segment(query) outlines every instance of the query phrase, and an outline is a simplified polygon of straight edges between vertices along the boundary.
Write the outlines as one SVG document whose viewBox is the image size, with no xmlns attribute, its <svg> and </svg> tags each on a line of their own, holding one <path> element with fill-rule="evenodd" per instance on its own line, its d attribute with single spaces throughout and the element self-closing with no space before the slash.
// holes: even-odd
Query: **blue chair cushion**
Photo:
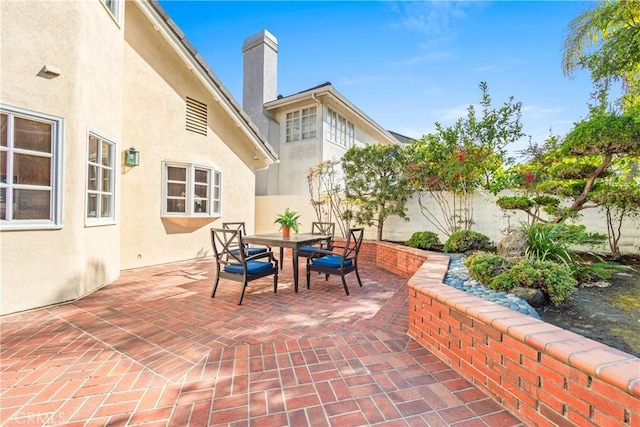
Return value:
<svg viewBox="0 0 640 427">
<path fill-rule="evenodd" d="M 313 265 L 331 268 L 338 269 L 341 267 L 341 263 L 342 257 L 338 256 L 334 256 L 328 255 L 330 256 L 325 256 L 317 259 L 313 261 Z M 344 264 L 345 267 L 351 266 L 353 260 L 347 259 Z"/>
<path fill-rule="evenodd" d="M 305 253 L 311 253 L 315 251 L 315 250 L 322 249 L 318 246 L 303 246 L 298 249 L 298 253 L 304 252 Z"/>
<path fill-rule="evenodd" d="M 252 247 L 248 247 L 250 248 L 246 248 L 246 255 L 248 256 L 252 256 L 260 253 L 267 252 L 267 248 Z M 231 251 L 231 253 L 237 256 L 239 254 L 239 250 L 235 250 Z"/>
<path fill-rule="evenodd" d="M 248 274 L 254 274 L 272 269 L 273 267 L 272 263 L 268 262 L 254 261 L 247 261 L 247 270 Z M 242 265 L 235 264 L 233 265 L 228 265 L 224 267 L 224 271 L 235 274 L 243 274 L 244 270 Z"/>
</svg>

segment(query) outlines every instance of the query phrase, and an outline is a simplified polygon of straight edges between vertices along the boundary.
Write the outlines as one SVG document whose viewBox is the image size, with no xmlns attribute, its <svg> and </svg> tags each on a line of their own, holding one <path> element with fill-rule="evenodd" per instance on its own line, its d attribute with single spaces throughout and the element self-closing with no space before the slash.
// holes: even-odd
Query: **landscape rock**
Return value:
<svg viewBox="0 0 640 427">
<path fill-rule="evenodd" d="M 527 233 L 523 230 L 519 229 L 512 229 L 507 236 L 504 237 L 498 244 L 496 250 L 497 254 L 504 257 L 523 256 L 529 245 Z"/>
<path fill-rule="evenodd" d="M 547 302 L 546 296 L 542 290 L 538 289 L 520 287 L 516 287 L 508 291 L 511 293 L 527 301 L 532 307 L 537 308 L 544 306 Z"/>
</svg>

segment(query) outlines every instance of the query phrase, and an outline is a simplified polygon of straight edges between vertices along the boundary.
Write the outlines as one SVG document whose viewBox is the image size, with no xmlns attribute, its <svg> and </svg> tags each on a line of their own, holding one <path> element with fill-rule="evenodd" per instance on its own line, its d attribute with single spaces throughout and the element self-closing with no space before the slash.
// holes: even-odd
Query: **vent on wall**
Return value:
<svg viewBox="0 0 640 427">
<path fill-rule="evenodd" d="M 206 136 L 207 134 L 207 105 L 191 98 L 186 97 L 186 130 Z"/>
</svg>

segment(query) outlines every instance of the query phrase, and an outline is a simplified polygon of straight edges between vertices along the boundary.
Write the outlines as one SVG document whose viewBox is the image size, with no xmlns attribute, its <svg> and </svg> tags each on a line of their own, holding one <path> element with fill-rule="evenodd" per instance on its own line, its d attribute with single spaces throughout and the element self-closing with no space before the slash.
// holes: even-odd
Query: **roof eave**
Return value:
<svg viewBox="0 0 640 427">
<path fill-rule="evenodd" d="M 309 99 L 315 100 L 317 96 L 328 96 L 341 103 L 348 109 L 352 110 L 359 117 L 373 128 L 385 139 L 387 143 L 399 143 L 399 141 L 372 119 L 336 90 L 330 84 L 319 88 L 310 90 L 286 97 L 267 102 L 264 106 L 266 111 L 274 111 L 292 104 Z"/>
<path fill-rule="evenodd" d="M 186 38 L 184 34 L 159 4 L 156 0 L 135 0 L 136 4 L 152 23 L 154 27 L 167 41 L 183 60 L 189 70 L 193 71 L 212 95 L 214 100 L 219 103 L 226 112 L 232 117 L 236 124 L 253 144 L 259 154 L 263 156 L 262 166 L 255 169 L 260 169 L 274 163 L 278 162 L 278 156 L 276 152 L 249 117 L 234 99 L 208 65 Z"/>
</svg>

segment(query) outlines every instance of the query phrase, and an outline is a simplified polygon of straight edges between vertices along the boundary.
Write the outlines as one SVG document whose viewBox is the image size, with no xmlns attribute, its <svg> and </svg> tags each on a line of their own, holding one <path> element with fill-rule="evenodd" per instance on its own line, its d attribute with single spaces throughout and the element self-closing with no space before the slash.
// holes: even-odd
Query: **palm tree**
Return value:
<svg viewBox="0 0 640 427">
<path fill-rule="evenodd" d="M 608 89 L 608 82 L 615 80 L 622 80 L 626 92 L 622 100 L 623 108 L 635 107 L 640 108 L 640 2 L 636 0 L 603 0 L 597 7 L 589 9 L 581 13 L 569 23 L 563 48 L 562 69 L 565 75 L 572 78 L 577 68 L 586 68 L 590 70 L 596 86 L 603 83 Z"/>
</svg>

